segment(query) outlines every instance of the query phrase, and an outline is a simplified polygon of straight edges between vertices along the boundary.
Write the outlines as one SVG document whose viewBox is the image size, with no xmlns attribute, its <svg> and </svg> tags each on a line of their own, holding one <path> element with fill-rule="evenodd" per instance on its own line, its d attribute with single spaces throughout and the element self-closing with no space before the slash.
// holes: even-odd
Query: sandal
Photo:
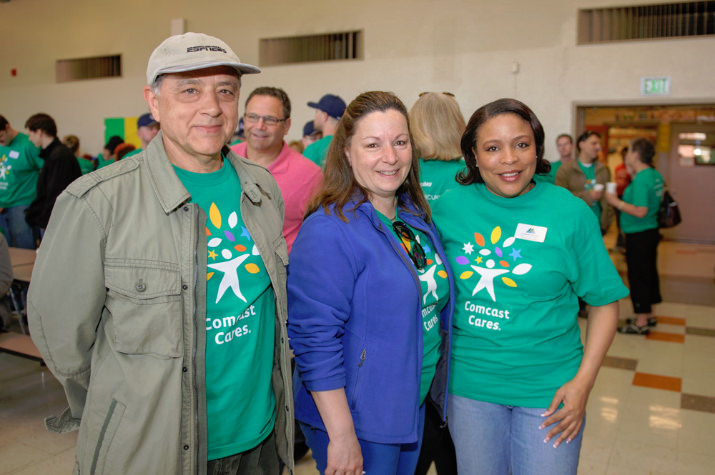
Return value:
<svg viewBox="0 0 715 475">
<path fill-rule="evenodd" d="M 650 327 L 655 327 L 657 324 L 657 317 L 649 317 L 647 321 L 647 326 Z M 635 325 L 637 320 L 636 318 L 629 318 L 625 319 L 625 325 L 631 325 L 631 324 Z"/>
<path fill-rule="evenodd" d="M 651 332 L 647 325 L 642 327 L 639 326 L 634 323 L 632 323 L 619 328 L 618 329 L 618 333 L 628 334 L 647 335 Z"/>
</svg>

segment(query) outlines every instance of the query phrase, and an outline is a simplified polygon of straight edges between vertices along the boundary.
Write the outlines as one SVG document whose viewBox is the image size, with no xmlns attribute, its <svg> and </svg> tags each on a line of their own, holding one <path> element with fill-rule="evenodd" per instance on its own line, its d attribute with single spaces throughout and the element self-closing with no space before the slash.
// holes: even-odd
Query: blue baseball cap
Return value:
<svg viewBox="0 0 715 475">
<path fill-rule="evenodd" d="M 338 120 L 341 118 L 346 108 L 346 104 L 338 95 L 326 94 L 317 103 L 313 102 L 309 102 L 306 104 L 310 107 L 318 109 L 328 114 L 328 116 L 332 117 Z"/>
<path fill-rule="evenodd" d="M 137 128 L 149 126 L 153 124 L 158 123 L 157 122 L 153 117 L 151 113 L 145 113 L 138 118 L 137 123 Z"/>
<path fill-rule="evenodd" d="M 306 123 L 303 128 L 303 136 L 308 136 L 312 135 L 316 132 L 315 130 L 313 121 L 312 120 L 307 122 Z"/>
</svg>

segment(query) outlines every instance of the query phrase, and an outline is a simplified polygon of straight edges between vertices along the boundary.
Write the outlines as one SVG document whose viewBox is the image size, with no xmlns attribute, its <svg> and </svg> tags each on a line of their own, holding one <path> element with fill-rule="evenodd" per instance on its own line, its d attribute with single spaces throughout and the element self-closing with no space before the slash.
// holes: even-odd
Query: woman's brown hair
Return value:
<svg viewBox="0 0 715 475">
<path fill-rule="evenodd" d="M 407 110 L 401 100 L 391 92 L 372 91 L 361 94 L 348 105 L 338 125 L 338 129 L 333 137 L 326 159 L 322 186 L 316 196 L 311 201 L 306 212 L 307 216 L 322 206 L 327 214 L 331 205 L 340 220 L 347 221 L 344 212 L 345 205 L 352 200 L 357 201 L 352 210 L 369 200 L 369 191 L 357 182 L 345 152 L 348 147 L 360 120 L 371 113 L 395 110 L 402 114 L 407 122 L 412 148 L 412 163 L 410 171 L 405 180 L 395 193 L 398 198 L 405 193 L 418 213 L 423 213 L 427 222 L 431 221 L 431 212 L 419 182 L 419 162 L 410 130 Z M 406 212 L 415 212 L 409 208 L 400 207 Z"/>
</svg>

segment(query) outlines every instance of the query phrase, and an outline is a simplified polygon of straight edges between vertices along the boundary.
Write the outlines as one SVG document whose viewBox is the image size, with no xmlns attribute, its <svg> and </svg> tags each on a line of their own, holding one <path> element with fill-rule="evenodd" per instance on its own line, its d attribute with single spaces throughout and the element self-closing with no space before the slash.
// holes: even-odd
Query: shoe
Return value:
<svg viewBox="0 0 715 475">
<path fill-rule="evenodd" d="M 647 325 L 642 327 L 638 326 L 633 323 L 620 327 L 618 329 L 618 333 L 628 334 L 647 335 L 651 332 Z"/>
<path fill-rule="evenodd" d="M 655 327 L 657 324 L 657 317 L 649 317 L 647 321 L 647 326 L 650 327 Z M 628 318 L 624 321 L 626 325 L 631 325 L 631 324 L 635 325 L 637 320 L 636 318 Z"/>
</svg>

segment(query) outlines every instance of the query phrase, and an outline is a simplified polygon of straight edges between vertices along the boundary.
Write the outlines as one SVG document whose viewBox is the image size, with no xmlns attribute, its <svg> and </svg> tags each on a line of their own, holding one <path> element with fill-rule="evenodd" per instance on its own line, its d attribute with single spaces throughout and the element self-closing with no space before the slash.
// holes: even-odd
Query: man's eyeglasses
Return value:
<svg viewBox="0 0 715 475">
<path fill-rule="evenodd" d="M 414 234 L 410 228 L 404 223 L 400 221 L 395 221 L 393 224 L 393 231 L 400 237 L 403 246 L 418 270 L 422 270 L 426 264 L 426 258 L 424 250 L 421 245 L 417 242 Z"/>
<path fill-rule="evenodd" d="M 286 120 L 286 118 L 279 118 L 271 116 L 261 116 L 257 114 L 249 113 L 243 115 L 246 122 L 253 124 L 257 123 L 262 119 L 265 124 L 270 126 L 274 126 Z"/>
</svg>

